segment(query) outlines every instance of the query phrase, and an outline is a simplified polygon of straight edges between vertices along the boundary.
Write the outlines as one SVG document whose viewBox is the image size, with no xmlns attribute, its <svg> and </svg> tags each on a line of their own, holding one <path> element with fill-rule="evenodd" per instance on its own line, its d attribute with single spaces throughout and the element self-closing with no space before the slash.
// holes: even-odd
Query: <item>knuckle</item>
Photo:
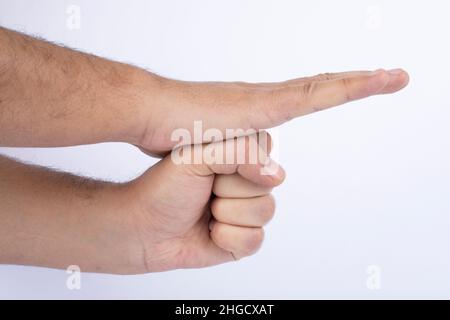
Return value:
<svg viewBox="0 0 450 320">
<path fill-rule="evenodd" d="M 333 73 L 323 73 L 319 74 L 313 77 L 313 79 L 317 80 L 318 81 L 327 81 L 333 79 L 334 75 Z"/>
<path fill-rule="evenodd" d="M 300 101 L 307 102 L 313 95 L 316 90 L 317 82 L 315 81 L 309 81 L 311 82 L 306 82 L 306 83 L 299 87 L 299 93 L 298 91 Z"/>
</svg>

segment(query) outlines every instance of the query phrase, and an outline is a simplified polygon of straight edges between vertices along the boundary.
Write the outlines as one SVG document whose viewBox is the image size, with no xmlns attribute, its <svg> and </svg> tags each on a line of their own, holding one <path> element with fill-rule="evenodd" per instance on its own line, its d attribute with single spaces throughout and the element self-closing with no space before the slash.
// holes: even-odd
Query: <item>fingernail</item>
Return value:
<svg viewBox="0 0 450 320">
<path fill-rule="evenodd" d="M 388 73 L 391 75 L 398 75 L 403 73 L 404 71 L 401 69 L 391 69 L 393 70 L 388 70 Z"/>
</svg>

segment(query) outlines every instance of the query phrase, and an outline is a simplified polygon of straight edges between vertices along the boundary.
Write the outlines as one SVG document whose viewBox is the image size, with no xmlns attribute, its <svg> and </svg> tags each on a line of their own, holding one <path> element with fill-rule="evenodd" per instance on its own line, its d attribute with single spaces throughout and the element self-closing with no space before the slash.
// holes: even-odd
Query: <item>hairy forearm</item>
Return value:
<svg viewBox="0 0 450 320">
<path fill-rule="evenodd" d="M 122 200 L 126 195 L 121 185 L 90 180 L 64 173 L 53 172 L 44 168 L 25 165 L 6 158 L 0 157 L 0 235 L 0 264 L 15 264 L 65 268 L 71 265 L 78 265 L 83 271 L 104 272 L 133 272 L 132 265 L 137 264 L 132 260 L 126 233 L 130 227 L 124 223 L 126 215 L 130 214 L 129 204 Z"/>
<path fill-rule="evenodd" d="M 151 102 L 155 101 L 161 78 L 133 66 L 111 61 L 65 48 L 12 31 L 0 27 L 0 146 L 61 146 L 113 141 L 121 141 L 139 144 L 146 125 L 144 120 L 151 117 Z"/>
</svg>

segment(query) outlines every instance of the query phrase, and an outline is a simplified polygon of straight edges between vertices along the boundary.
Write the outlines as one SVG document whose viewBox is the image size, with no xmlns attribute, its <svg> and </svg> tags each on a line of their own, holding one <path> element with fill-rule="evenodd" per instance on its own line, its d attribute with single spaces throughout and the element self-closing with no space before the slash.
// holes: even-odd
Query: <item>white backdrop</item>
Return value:
<svg viewBox="0 0 450 320">
<path fill-rule="evenodd" d="M 450 80 L 450 48 L 448 41 L 450 26 L 450 2 L 442 0 L 426 1 L 397 0 L 295 1 L 255 1 L 107 0 L 0 0 L 0 25 L 38 35 L 53 41 L 110 58 L 138 65 L 170 77 L 193 80 L 210 80 L 273 81 L 318 73 L 360 69 L 402 67 L 409 71 L 412 81 L 407 89 L 393 96 L 376 97 L 295 120 L 278 129 L 279 157 L 288 174 L 285 184 L 275 192 L 278 204 L 277 215 L 268 227 L 264 247 L 257 255 L 239 262 L 206 269 L 176 271 L 136 276 L 121 276 L 82 274 L 82 290 L 67 290 L 65 271 L 30 267 L 0 266 L 0 298 L 380 298 L 450 298 Z M 25 160 L 89 176 L 124 181 L 136 176 L 154 162 L 133 147 L 122 144 L 104 144 L 58 149 L 0 149 L 1 153 L 12 155 Z"/>
</svg>

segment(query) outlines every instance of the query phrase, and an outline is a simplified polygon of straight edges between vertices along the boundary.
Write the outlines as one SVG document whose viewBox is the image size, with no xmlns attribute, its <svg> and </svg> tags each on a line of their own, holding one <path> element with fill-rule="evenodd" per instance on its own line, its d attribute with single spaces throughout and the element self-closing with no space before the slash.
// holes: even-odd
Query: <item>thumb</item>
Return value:
<svg viewBox="0 0 450 320">
<path fill-rule="evenodd" d="M 283 169 L 274 161 L 269 157 L 272 147 L 272 139 L 270 135 L 267 131 L 262 130 L 255 133 L 231 139 L 218 141 L 206 144 L 188 145 L 175 149 L 171 153 L 168 157 L 181 174 L 185 176 L 206 177 L 210 176 L 237 175 L 250 182 L 265 188 L 271 188 L 280 184 L 284 179 L 285 174 Z"/>
</svg>

